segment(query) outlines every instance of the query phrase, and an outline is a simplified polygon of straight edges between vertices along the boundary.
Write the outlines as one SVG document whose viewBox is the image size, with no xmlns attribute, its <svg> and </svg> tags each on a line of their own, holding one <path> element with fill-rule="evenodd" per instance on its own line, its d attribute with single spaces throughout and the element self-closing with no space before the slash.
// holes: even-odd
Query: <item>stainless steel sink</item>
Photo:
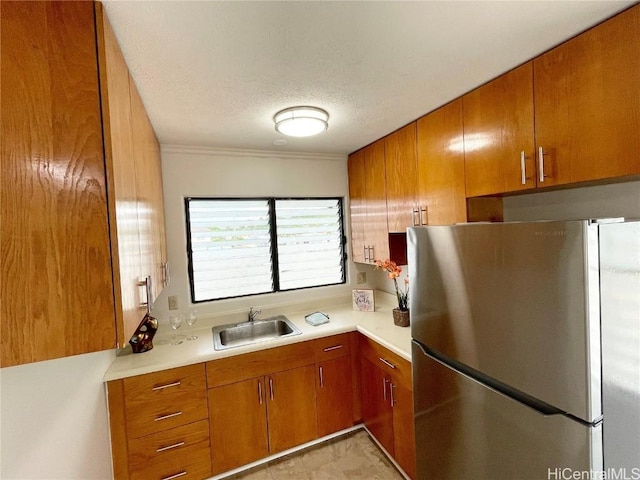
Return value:
<svg viewBox="0 0 640 480">
<path fill-rule="evenodd" d="M 213 328 L 214 346 L 214 350 L 221 350 L 279 338 L 301 334 L 301 331 L 294 325 L 283 315 L 280 315 L 269 318 L 236 324 L 224 325 Z"/>
</svg>

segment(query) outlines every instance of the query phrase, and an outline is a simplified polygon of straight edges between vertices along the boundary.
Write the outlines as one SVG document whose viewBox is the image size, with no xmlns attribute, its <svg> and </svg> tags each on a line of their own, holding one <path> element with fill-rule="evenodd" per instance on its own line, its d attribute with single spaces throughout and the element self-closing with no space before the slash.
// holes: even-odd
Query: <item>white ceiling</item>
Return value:
<svg viewBox="0 0 640 480">
<path fill-rule="evenodd" d="M 154 1 L 102 0 L 161 143 L 209 147 L 347 154 L 381 137 L 634 3 L 630 1 L 335 1 L 244 1 Z M 274 145 L 274 140 L 287 138 L 275 132 L 272 117 L 280 109 L 295 105 L 314 105 L 330 112 L 329 130 L 313 138 L 288 140 L 285 146 Z"/>
</svg>

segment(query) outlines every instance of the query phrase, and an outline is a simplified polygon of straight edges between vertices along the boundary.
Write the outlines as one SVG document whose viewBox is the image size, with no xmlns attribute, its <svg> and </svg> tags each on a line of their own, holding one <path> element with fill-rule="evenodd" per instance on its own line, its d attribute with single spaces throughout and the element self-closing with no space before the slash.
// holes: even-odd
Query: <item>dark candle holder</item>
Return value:
<svg viewBox="0 0 640 480">
<path fill-rule="evenodd" d="M 156 318 L 151 316 L 147 313 L 129 341 L 130 344 L 134 353 L 142 353 L 152 349 L 153 345 L 152 340 L 158 328 L 158 322 Z"/>
</svg>

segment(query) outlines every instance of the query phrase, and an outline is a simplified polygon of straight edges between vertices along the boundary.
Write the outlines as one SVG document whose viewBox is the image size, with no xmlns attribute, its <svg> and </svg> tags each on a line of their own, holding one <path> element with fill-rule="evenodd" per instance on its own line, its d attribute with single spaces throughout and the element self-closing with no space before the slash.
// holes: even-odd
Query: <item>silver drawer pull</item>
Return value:
<svg viewBox="0 0 640 480">
<path fill-rule="evenodd" d="M 159 448 L 157 450 L 158 453 L 173 449 L 178 448 L 185 445 L 185 443 L 186 442 L 182 441 L 171 445 Z"/>
<path fill-rule="evenodd" d="M 381 357 L 378 359 L 388 366 L 393 369 L 397 368 L 396 367 L 396 366 L 387 360 Z"/>
<path fill-rule="evenodd" d="M 325 352 L 327 352 L 335 350 L 342 348 L 343 348 L 343 345 L 336 345 L 334 346 L 326 347 L 322 350 Z"/>
<path fill-rule="evenodd" d="M 173 480 L 182 476 L 187 475 L 187 471 L 184 471 L 184 470 L 180 472 L 170 476 L 164 477 L 160 480 Z"/>
<path fill-rule="evenodd" d="M 184 412 L 181 411 L 177 412 L 161 416 L 155 418 L 154 421 L 159 421 L 175 417 L 176 417 L 183 414 L 182 413 Z"/>
<path fill-rule="evenodd" d="M 172 387 L 180 386 L 182 382 L 178 381 L 177 382 L 169 383 L 170 384 L 160 385 L 152 388 L 153 391 L 157 391 Z"/>
</svg>

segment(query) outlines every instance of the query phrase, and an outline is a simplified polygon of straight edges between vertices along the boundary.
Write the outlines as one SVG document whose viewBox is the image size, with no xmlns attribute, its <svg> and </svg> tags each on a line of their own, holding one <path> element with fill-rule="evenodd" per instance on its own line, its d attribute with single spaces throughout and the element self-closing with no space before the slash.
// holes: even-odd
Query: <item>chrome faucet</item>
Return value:
<svg viewBox="0 0 640 480">
<path fill-rule="evenodd" d="M 256 318 L 261 312 L 261 310 L 254 310 L 254 308 L 250 306 L 250 310 L 248 314 L 248 322 L 253 322 Z"/>
</svg>

